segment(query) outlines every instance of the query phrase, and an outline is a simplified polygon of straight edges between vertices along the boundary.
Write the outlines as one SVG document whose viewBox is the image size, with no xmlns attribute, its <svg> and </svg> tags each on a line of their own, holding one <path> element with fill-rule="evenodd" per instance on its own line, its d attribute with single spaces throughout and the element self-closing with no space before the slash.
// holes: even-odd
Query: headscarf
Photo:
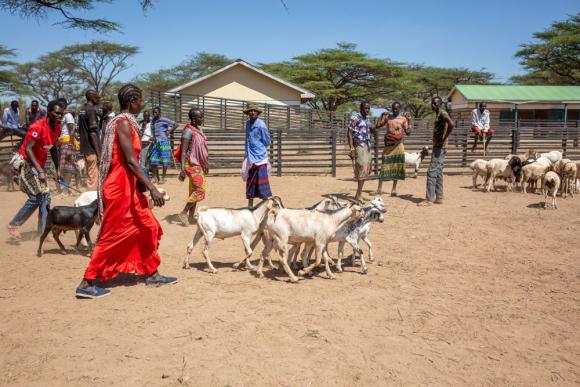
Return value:
<svg viewBox="0 0 580 387">
<path fill-rule="evenodd" d="M 101 156 L 99 164 L 98 191 L 98 196 L 99 218 L 101 222 L 104 212 L 103 189 L 105 179 L 109 172 L 113 154 L 113 147 L 115 139 L 117 126 L 122 120 L 128 120 L 133 130 L 137 130 L 139 125 L 132 113 L 119 113 L 107 123 L 103 134 L 102 141 Z"/>
</svg>

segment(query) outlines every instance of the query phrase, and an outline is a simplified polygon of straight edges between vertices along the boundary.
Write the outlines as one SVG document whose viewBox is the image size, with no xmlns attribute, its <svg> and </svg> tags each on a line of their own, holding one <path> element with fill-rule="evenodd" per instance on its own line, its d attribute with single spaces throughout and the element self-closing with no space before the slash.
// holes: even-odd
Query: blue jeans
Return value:
<svg viewBox="0 0 580 387">
<path fill-rule="evenodd" d="M 437 199 L 442 200 L 444 195 L 443 192 L 443 171 L 446 149 L 440 148 L 433 148 L 432 157 L 430 165 L 427 174 L 426 199 L 431 202 L 435 201 Z"/>
<path fill-rule="evenodd" d="M 28 199 L 9 224 L 13 226 L 20 226 L 27 221 L 37 208 L 39 209 L 38 222 L 38 232 L 42 233 L 45 227 L 48 213 L 50 208 L 51 197 L 49 193 L 42 193 L 35 195 L 29 195 Z"/>
</svg>

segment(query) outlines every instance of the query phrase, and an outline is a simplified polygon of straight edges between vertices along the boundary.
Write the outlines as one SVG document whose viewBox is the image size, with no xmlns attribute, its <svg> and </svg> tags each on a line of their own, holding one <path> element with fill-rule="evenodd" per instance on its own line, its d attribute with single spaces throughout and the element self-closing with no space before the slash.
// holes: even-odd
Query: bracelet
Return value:
<svg viewBox="0 0 580 387">
<path fill-rule="evenodd" d="M 355 147 L 351 147 L 350 150 L 352 152 L 356 150 L 356 148 Z"/>
</svg>

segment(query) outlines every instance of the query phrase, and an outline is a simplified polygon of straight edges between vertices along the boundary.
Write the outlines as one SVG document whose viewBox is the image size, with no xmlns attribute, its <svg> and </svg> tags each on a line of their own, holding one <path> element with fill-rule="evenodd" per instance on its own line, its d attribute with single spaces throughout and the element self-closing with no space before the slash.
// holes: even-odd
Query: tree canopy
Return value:
<svg viewBox="0 0 580 387">
<path fill-rule="evenodd" d="M 290 61 L 260 65 L 263 69 L 313 92 L 317 97 L 310 103 L 313 107 L 331 111 L 335 111 L 341 106 L 364 100 L 375 100 L 392 88 L 398 83 L 397 78 L 402 72 L 401 66 L 386 59 L 379 59 L 371 58 L 367 54 L 356 50 L 356 45 L 351 43 L 339 43 L 336 48 L 321 49 L 313 53 L 297 56 Z"/>
<path fill-rule="evenodd" d="M 381 102 L 388 106 L 392 101 L 397 100 L 402 103 L 403 109 L 407 111 L 414 117 L 418 119 L 424 118 L 432 113 L 430 102 L 433 97 L 438 96 L 445 98 L 454 86 L 458 84 L 487 84 L 491 82 L 495 74 L 483 70 L 475 71 L 463 68 L 447 68 L 420 66 L 407 66 L 404 70 L 399 87 L 391 91 L 388 95 L 389 99 L 383 99 Z"/>
<path fill-rule="evenodd" d="M 105 41 L 93 41 L 86 44 L 78 44 L 65 47 L 56 53 L 66 62 L 74 66 L 79 79 L 82 79 L 88 87 L 93 89 L 104 95 L 110 92 L 109 87 L 110 83 L 122 72 L 130 67 L 128 59 L 139 52 L 138 47 Z"/>
<path fill-rule="evenodd" d="M 119 32 L 122 27 L 119 23 L 103 18 L 93 19 L 89 19 L 79 16 L 84 12 L 91 11 L 97 3 L 110 3 L 114 0 L 44 0 L 40 1 L 22 0 L 0 0 L 0 9 L 14 15 L 19 15 L 23 18 L 34 18 L 40 20 L 45 18 L 53 13 L 58 15 L 61 19 L 55 24 L 60 24 L 67 28 L 87 30 L 92 30 L 98 32 Z M 154 0 L 138 0 L 144 12 L 152 6 Z"/>
<path fill-rule="evenodd" d="M 516 52 L 515 56 L 520 59 L 520 64 L 529 72 L 525 75 L 511 77 L 513 82 L 524 84 L 580 85 L 580 12 L 566 20 L 553 23 L 547 30 L 532 34 L 537 42 L 522 44 L 520 50 Z"/>
<path fill-rule="evenodd" d="M 15 90 L 15 86 L 18 81 L 14 67 L 16 63 L 10 59 L 16 57 L 16 53 L 14 49 L 10 49 L 3 45 L 0 45 L 0 93 L 2 93 Z"/>
</svg>

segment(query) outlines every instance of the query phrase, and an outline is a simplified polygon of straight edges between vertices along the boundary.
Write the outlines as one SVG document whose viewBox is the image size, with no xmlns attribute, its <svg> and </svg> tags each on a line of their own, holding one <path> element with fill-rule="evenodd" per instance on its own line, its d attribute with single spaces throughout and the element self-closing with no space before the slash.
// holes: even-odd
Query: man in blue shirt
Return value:
<svg viewBox="0 0 580 387">
<path fill-rule="evenodd" d="M 20 124 L 19 105 L 18 101 L 13 100 L 10 106 L 4 110 L 2 118 L 2 128 L 0 128 L 0 141 L 4 138 L 9 135 L 15 135 L 24 139 L 26 132 L 20 128 Z"/>
<path fill-rule="evenodd" d="M 153 109 L 153 117 L 151 121 L 151 128 L 154 139 L 154 143 L 149 158 L 150 166 L 157 183 L 162 184 L 165 182 L 167 167 L 173 164 L 173 157 L 169 139 L 173 134 L 174 130 L 178 127 L 177 123 L 165 117 L 162 117 L 159 106 Z M 158 167 L 162 167 L 163 171 L 162 179 L 159 178 L 159 174 Z"/>
<path fill-rule="evenodd" d="M 258 197 L 262 199 L 269 199 L 272 195 L 269 183 L 269 171 L 268 151 L 271 141 L 269 131 L 263 120 L 258 117 L 261 111 L 256 104 L 249 104 L 244 113 L 248 115 L 249 120 L 246 123 L 246 130 L 245 151 L 247 172 L 246 187 L 246 196 L 248 200 L 248 207 L 252 208 L 254 198 Z"/>
</svg>

